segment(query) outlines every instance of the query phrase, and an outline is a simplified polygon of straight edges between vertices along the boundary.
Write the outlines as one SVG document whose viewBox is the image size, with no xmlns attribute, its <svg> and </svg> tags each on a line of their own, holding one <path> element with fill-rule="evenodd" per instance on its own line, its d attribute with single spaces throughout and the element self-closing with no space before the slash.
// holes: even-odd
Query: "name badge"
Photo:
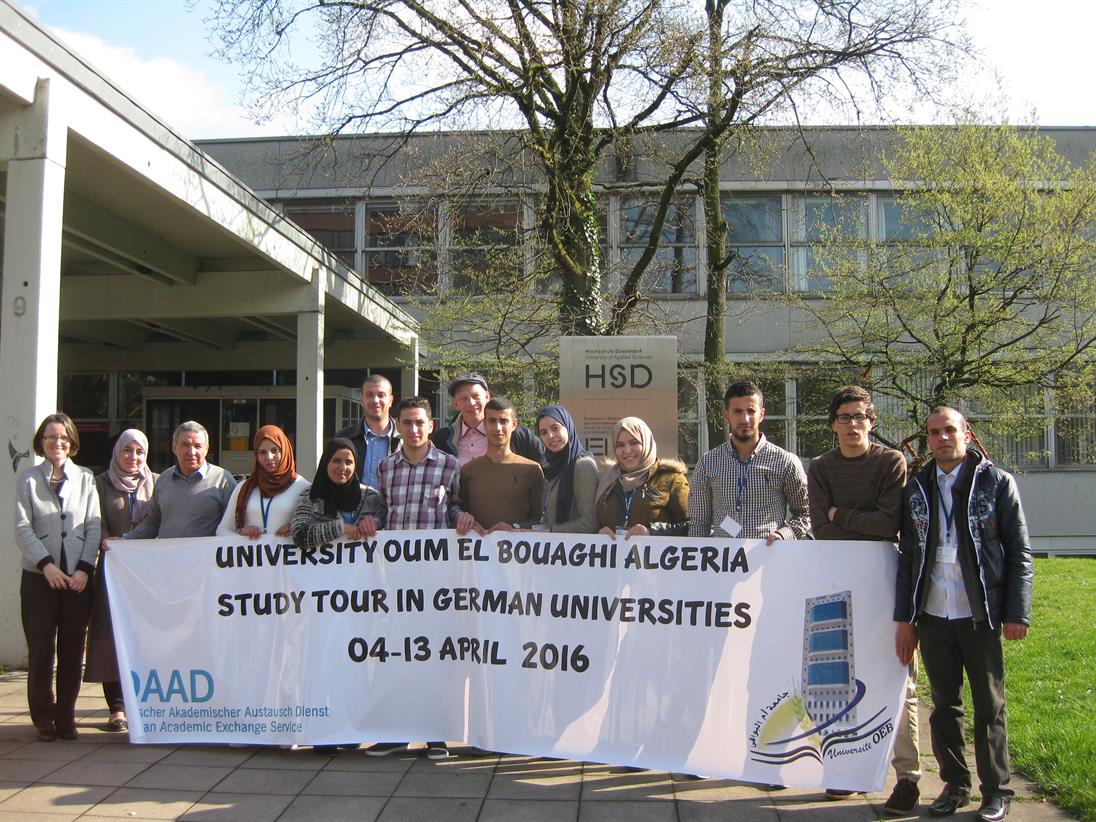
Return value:
<svg viewBox="0 0 1096 822">
<path fill-rule="evenodd" d="M 937 561 L 942 563 L 953 564 L 957 564 L 957 545 L 953 543 L 948 543 L 938 546 L 937 553 Z"/>
</svg>

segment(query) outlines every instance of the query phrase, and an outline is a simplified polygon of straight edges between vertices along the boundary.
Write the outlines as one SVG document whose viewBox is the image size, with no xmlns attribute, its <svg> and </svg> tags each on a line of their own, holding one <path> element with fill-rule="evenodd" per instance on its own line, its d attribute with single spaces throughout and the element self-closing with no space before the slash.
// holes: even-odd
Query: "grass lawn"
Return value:
<svg viewBox="0 0 1096 822">
<path fill-rule="evenodd" d="M 1032 627 L 1025 640 L 1005 643 L 1007 703 L 1010 743 L 1013 767 L 1033 780 L 1062 807 L 1079 814 L 1083 819 L 1096 822 L 1096 558 L 1036 559 Z"/>
<path fill-rule="evenodd" d="M 1012 768 L 1028 777 L 1058 804 L 1089 822 L 1096 822 L 1096 558 L 1036 559 L 1032 627 L 1025 640 L 1005 643 L 1007 706 Z M 922 665 L 920 694 L 924 705 L 931 706 Z M 968 719 L 972 716 L 968 692 L 964 696 Z M 968 762 L 974 770 L 973 747 L 968 748 Z"/>
</svg>

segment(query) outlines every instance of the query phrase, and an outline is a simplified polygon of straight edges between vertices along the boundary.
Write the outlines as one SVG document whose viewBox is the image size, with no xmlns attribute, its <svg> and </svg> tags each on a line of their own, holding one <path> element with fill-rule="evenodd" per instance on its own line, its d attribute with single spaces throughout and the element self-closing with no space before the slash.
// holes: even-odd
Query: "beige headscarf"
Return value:
<svg viewBox="0 0 1096 822">
<path fill-rule="evenodd" d="M 596 495 L 595 505 L 601 504 L 618 482 L 626 493 L 643 485 L 649 477 L 650 473 L 657 461 L 657 447 L 652 433 L 648 425 L 639 417 L 625 417 L 614 425 L 611 441 L 615 450 L 616 440 L 623 429 L 642 444 L 642 453 L 640 462 L 636 469 L 630 472 L 622 472 L 618 462 L 611 463 L 600 478 Z"/>
</svg>

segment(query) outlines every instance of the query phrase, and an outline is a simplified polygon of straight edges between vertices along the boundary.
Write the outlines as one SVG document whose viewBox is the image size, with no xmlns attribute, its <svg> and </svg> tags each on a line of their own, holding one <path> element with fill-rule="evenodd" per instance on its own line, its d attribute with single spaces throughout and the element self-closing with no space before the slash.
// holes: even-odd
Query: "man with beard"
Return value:
<svg viewBox="0 0 1096 822">
<path fill-rule="evenodd" d="M 690 486 L 688 509 L 691 524 L 688 535 L 698 537 L 713 536 L 750 539 L 765 539 L 770 546 L 778 539 L 803 539 L 809 537 L 810 527 L 806 478 L 801 462 L 796 456 L 769 442 L 759 428 L 765 414 L 761 390 L 753 381 L 743 380 L 731 384 L 724 395 L 724 416 L 732 433 L 729 441 L 707 452 L 698 462 Z"/>
</svg>

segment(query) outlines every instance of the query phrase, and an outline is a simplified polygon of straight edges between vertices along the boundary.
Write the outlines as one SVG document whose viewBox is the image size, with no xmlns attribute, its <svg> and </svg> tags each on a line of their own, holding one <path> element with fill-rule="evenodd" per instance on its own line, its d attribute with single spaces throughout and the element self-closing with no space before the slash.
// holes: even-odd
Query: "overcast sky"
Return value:
<svg viewBox="0 0 1096 822">
<path fill-rule="evenodd" d="M 235 68 L 207 56 L 210 48 L 202 18 L 207 0 L 187 4 L 180 0 L 24 0 L 20 2 L 66 42 L 141 103 L 189 138 L 265 136 L 299 132 L 291 117 L 261 125 L 253 124 L 240 104 L 241 88 Z M 978 87 L 989 87 L 996 72 L 1011 103 L 1010 120 L 1027 121 L 1033 111 L 1041 125 L 1096 125 L 1096 94 L 1090 85 L 1092 37 L 1096 26 L 1096 4 L 1074 0 L 987 0 L 967 12 L 968 31 L 982 55 L 983 77 L 975 82 L 968 73 L 962 93 L 976 93 Z"/>
</svg>

